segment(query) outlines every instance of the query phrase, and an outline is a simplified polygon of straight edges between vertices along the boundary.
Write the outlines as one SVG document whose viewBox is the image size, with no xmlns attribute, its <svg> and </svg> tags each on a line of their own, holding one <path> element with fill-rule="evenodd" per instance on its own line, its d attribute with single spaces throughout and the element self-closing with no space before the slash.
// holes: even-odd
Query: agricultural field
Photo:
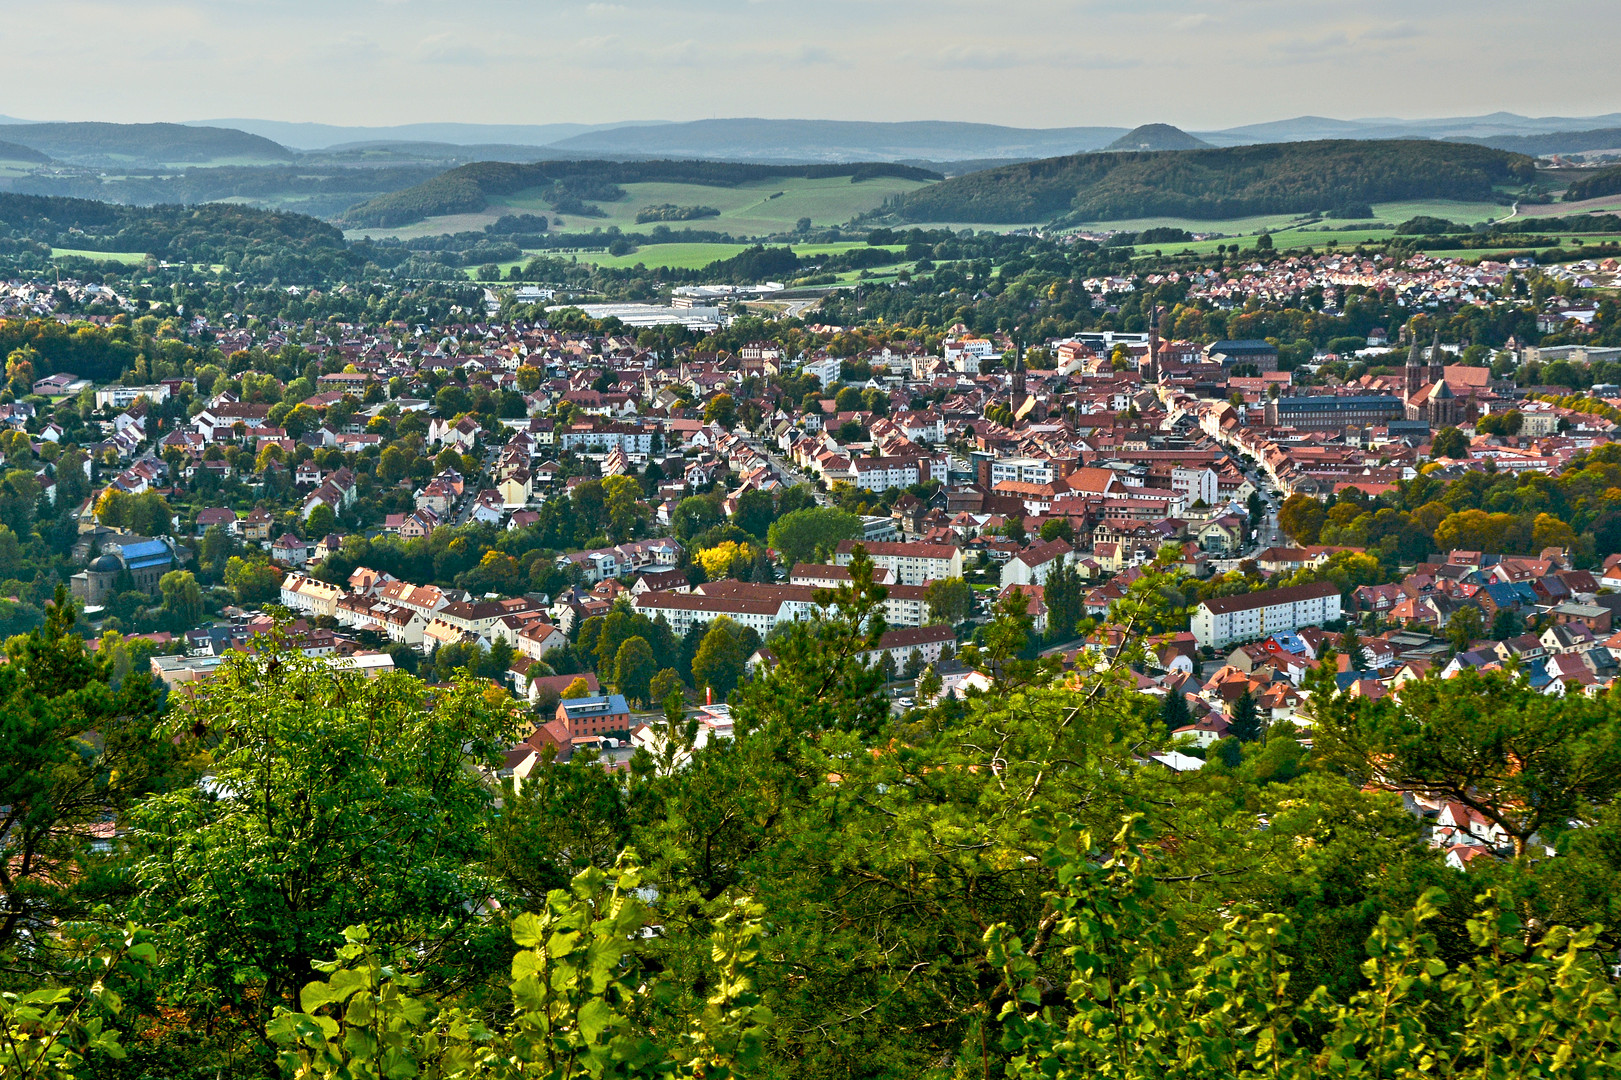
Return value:
<svg viewBox="0 0 1621 1080">
<path fill-rule="evenodd" d="M 853 184 L 848 177 L 813 179 L 795 177 L 742 184 L 729 187 L 671 183 L 640 183 L 624 185 L 627 197 L 614 203 L 593 200 L 608 216 L 600 218 L 563 214 L 565 232 L 578 232 L 617 226 L 622 231 L 648 232 L 655 224 L 636 224 L 635 217 L 642 208 L 659 205 L 704 206 L 720 210 L 720 216 L 666 224 L 675 231 L 685 228 L 727 233 L 740 238 L 792 232 L 800 218 L 809 218 L 817 227 L 841 225 L 857 215 L 875 209 L 889 196 L 915 191 L 926 183 L 885 176 Z M 505 214 L 556 214 L 537 189 L 505 196 L 492 196 L 484 211 L 430 218 L 416 224 L 394 228 L 361 228 L 345 232 L 350 239 L 391 237 L 403 239 L 481 229 Z"/>
<path fill-rule="evenodd" d="M 1416 216 L 1430 216 L 1468 225 L 1507 217 L 1510 209 L 1494 203 L 1453 202 L 1440 199 L 1374 204 L 1374 217 L 1365 228 L 1354 221 L 1325 220 L 1307 223 L 1300 215 L 1276 215 L 1233 220 L 1224 222 L 1157 219 L 1099 224 L 1094 228 L 1115 231 L 1137 231 L 1157 227 L 1178 227 L 1194 233 L 1214 232 L 1222 234 L 1222 238 L 1179 244 L 1141 245 L 1136 249 L 1140 255 L 1155 250 L 1209 254 L 1237 239 L 1241 247 L 1251 247 L 1263 230 L 1270 231 L 1276 249 L 1323 247 L 1330 238 L 1342 247 L 1388 239 L 1395 234 L 1393 226 Z"/>
<path fill-rule="evenodd" d="M 1545 204 L 1536 204 L 1519 207 L 1517 217 L 1560 217 L 1602 213 L 1621 213 L 1621 193 L 1607 196 L 1573 202 L 1556 202 Z"/>
</svg>

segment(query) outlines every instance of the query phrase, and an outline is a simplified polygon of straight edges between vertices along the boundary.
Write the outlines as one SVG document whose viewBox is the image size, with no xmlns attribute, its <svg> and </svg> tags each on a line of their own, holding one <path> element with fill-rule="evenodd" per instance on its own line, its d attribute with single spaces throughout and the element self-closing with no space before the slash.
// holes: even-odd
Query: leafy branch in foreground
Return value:
<svg viewBox="0 0 1621 1080">
<path fill-rule="evenodd" d="M 1478 898 L 1479 912 L 1466 924 L 1475 954 L 1455 966 L 1442 959 L 1426 926 L 1439 917 L 1445 895 L 1430 889 L 1409 912 L 1384 914 L 1367 943 L 1363 989 L 1337 1005 L 1322 986 L 1302 995 L 1291 983 L 1289 952 L 1293 932 L 1289 918 L 1276 913 L 1240 911 L 1196 948 L 1193 963 L 1178 975 L 1172 958 L 1178 936 L 1160 884 L 1152 878 L 1153 840 L 1138 819 L 1131 819 L 1109 845 L 1095 845 L 1091 835 L 1060 824 L 1046 857 L 1061 885 L 1046 898 L 1057 919 L 1052 939 L 1070 963 L 1068 988 L 1060 996 L 1043 978 L 1034 950 L 1003 924 L 986 933 L 987 956 L 1003 974 L 999 1020 L 1011 1076 L 1055 1080 L 1105 1078 L 1124 1080 L 1265 1076 L 1288 1080 L 1348 1077 L 1442 1077 L 1472 1080 L 1506 1077 L 1610 1077 L 1621 1075 L 1621 1021 L 1616 1018 L 1616 995 L 1595 948 L 1597 929 L 1552 928 L 1536 940 L 1491 890 Z"/>
<path fill-rule="evenodd" d="M 281 1008 L 267 1027 L 286 1073 L 298 1080 L 420 1077 L 443 1078 L 694 1077 L 716 1080 L 744 1074 L 760 1059 L 770 1014 L 753 988 L 751 969 L 758 957 L 759 909 L 741 902 L 717 922 L 708 981 L 711 993 L 680 1032 L 664 1036 L 645 1020 L 651 1000 L 662 988 L 648 977 L 644 953 L 652 912 L 636 895 L 641 878 L 628 851 L 610 874 L 593 867 L 576 875 L 569 890 L 552 890 L 540 914 L 521 914 L 513 922 L 513 939 L 521 947 L 512 962 L 513 1015 L 497 1024 L 460 1009 L 437 1010 L 428 996 L 412 996 L 422 980 L 404 974 L 377 950 L 364 928 L 351 927 L 336 960 L 318 965 L 330 978 L 303 987 L 299 1012 Z"/>
</svg>

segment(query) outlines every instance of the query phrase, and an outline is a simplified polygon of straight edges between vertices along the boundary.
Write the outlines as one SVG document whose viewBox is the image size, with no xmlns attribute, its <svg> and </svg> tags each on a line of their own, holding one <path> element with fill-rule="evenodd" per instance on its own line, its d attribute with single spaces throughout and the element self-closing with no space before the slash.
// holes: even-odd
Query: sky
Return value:
<svg viewBox="0 0 1621 1080">
<path fill-rule="evenodd" d="M 181 121 L 228 116 L 366 126 L 439 121 L 502 123 L 610 122 L 748 116 L 859 120 L 967 120 L 1031 127 L 1171 123 L 1190 129 L 1210 129 L 1308 114 L 1346 118 L 1474 115 L 1496 111 L 1573 116 L 1621 111 L 1621 23 L 1612 0 L 1144 0 L 53 0 L 48 4 L 0 0 L 8 48 L 0 114 L 34 120 Z"/>
</svg>

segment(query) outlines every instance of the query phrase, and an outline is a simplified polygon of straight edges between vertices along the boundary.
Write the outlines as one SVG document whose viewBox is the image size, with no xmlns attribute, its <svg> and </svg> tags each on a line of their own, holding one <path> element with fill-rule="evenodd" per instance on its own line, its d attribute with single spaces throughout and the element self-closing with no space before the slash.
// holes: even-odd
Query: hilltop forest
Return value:
<svg viewBox="0 0 1621 1080">
<path fill-rule="evenodd" d="M 1439 142 L 1329 140 L 1197 150 L 1085 154 L 1010 165 L 953 178 L 890 200 L 875 216 L 906 222 L 972 221 L 989 223 L 1082 222 L 1157 216 L 1222 219 L 1261 214 L 1329 211 L 1358 204 L 1409 199 L 1490 200 L 1498 187 L 1525 184 L 1534 174 L 1533 158 L 1482 147 Z"/>
</svg>

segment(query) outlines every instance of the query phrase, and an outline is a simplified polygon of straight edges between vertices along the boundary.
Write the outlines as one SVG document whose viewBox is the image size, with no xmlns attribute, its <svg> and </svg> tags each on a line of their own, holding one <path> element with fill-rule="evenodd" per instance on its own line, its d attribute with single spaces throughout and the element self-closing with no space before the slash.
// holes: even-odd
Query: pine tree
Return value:
<svg viewBox="0 0 1621 1080">
<path fill-rule="evenodd" d="M 1189 723 L 1191 716 L 1184 693 L 1179 687 L 1173 689 L 1167 694 L 1161 710 L 1161 718 L 1168 732 L 1174 732 Z"/>
<path fill-rule="evenodd" d="M 1235 702 L 1229 724 L 1229 731 L 1232 736 L 1242 742 L 1255 742 L 1261 739 L 1263 732 L 1257 703 L 1252 693 L 1247 691 Z"/>
</svg>

